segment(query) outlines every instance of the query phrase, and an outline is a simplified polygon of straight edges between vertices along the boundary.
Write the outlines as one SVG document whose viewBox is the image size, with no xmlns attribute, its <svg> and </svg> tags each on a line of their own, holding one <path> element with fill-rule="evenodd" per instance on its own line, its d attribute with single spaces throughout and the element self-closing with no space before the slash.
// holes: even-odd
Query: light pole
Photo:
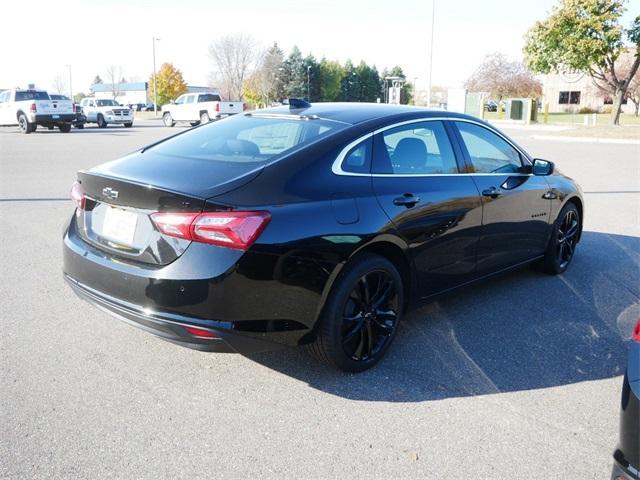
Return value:
<svg viewBox="0 0 640 480">
<path fill-rule="evenodd" d="M 431 107 L 432 74 L 433 54 L 434 47 L 433 44 L 434 43 L 435 5 L 435 0 L 432 0 L 432 13 L 431 36 L 430 50 L 429 63 L 428 82 L 427 99 L 427 107 Z"/>
<path fill-rule="evenodd" d="M 73 96 L 72 81 L 72 72 L 71 65 L 69 64 L 65 66 L 68 68 L 69 76 L 69 86 L 70 98 L 73 103 L 74 100 Z"/>
<path fill-rule="evenodd" d="M 154 36 L 153 37 L 153 76 L 154 98 L 154 117 L 158 118 L 157 117 L 157 91 L 156 71 L 155 48 L 155 42 L 161 39 Z"/>
<path fill-rule="evenodd" d="M 310 75 L 311 65 L 307 66 L 307 101 L 311 102 L 310 101 Z"/>
</svg>

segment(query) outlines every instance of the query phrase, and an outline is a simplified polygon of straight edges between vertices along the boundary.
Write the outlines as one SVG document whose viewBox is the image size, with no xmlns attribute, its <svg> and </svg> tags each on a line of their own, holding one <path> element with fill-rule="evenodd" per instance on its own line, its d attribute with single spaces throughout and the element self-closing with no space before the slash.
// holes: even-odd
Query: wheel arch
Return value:
<svg viewBox="0 0 640 480">
<path fill-rule="evenodd" d="M 584 207 L 582 199 L 579 196 L 575 195 L 568 198 L 565 202 L 562 208 L 566 205 L 570 203 L 574 204 L 578 210 L 579 216 L 580 226 L 578 236 L 578 242 L 580 241 L 582 233 L 583 228 L 584 216 Z"/>
<path fill-rule="evenodd" d="M 18 109 L 20 110 L 17 110 L 16 115 L 16 120 L 19 119 L 20 115 L 24 114 L 25 116 L 27 115 L 26 112 L 25 113 L 22 109 Z"/>
</svg>

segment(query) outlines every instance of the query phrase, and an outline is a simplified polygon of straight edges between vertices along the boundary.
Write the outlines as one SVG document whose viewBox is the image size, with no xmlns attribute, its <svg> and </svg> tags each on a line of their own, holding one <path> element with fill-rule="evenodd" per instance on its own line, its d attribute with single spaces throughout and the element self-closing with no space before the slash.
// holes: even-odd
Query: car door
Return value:
<svg viewBox="0 0 640 480">
<path fill-rule="evenodd" d="M 180 95 L 175 101 L 169 108 L 171 115 L 174 120 L 180 120 L 183 115 L 183 107 L 186 95 Z"/>
<path fill-rule="evenodd" d="M 532 175 L 529 160 L 510 142 L 496 131 L 474 122 L 464 121 L 454 121 L 466 163 L 466 169 L 473 179 L 482 197 L 483 209 L 482 232 L 478 242 L 478 271 L 480 275 L 503 269 L 533 258 L 544 251 L 548 240 L 551 203 L 549 196 L 550 188 L 545 177 Z"/>
<path fill-rule="evenodd" d="M 91 122 L 95 122 L 97 121 L 97 117 L 96 104 L 94 99 L 87 99 L 86 102 L 86 108 L 83 108 L 84 112 L 87 117 L 87 121 Z"/>
<path fill-rule="evenodd" d="M 186 96 L 184 104 L 182 108 L 183 108 L 182 120 L 189 121 L 194 121 L 199 119 L 199 115 L 196 111 L 197 107 L 196 106 L 196 99 L 197 95 L 193 94 Z"/>
<path fill-rule="evenodd" d="M 458 160 L 445 123 L 439 120 L 420 120 L 388 128 L 375 134 L 373 139 L 372 180 L 373 188 L 379 202 L 398 233 L 407 243 L 418 278 L 420 294 L 424 297 L 449 289 L 470 280 L 475 273 L 476 246 L 481 225 L 482 206 L 477 189 L 471 177 L 460 173 Z"/>
</svg>

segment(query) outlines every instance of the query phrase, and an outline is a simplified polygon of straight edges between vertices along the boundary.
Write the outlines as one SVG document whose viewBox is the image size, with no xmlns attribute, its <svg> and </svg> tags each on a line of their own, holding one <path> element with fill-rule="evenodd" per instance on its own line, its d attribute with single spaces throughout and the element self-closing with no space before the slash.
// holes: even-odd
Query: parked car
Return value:
<svg viewBox="0 0 640 480">
<path fill-rule="evenodd" d="M 72 102 L 72 105 L 75 116 L 72 122 L 72 125 L 77 128 L 80 129 L 84 128 L 84 124 L 86 123 L 86 117 L 82 111 L 80 105 Z M 50 98 L 57 101 L 61 100 L 70 101 L 71 99 L 65 95 L 57 94 L 50 94 Z M 48 129 L 53 129 L 52 125 Z"/>
<path fill-rule="evenodd" d="M 128 128 L 133 127 L 134 113 L 130 108 L 121 106 L 119 103 L 111 99 L 100 99 L 89 97 L 82 99 L 81 104 L 82 109 L 87 119 L 87 123 L 97 123 L 100 128 L 106 128 L 108 124 L 121 124 Z"/>
<path fill-rule="evenodd" d="M 485 110 L 488 112 L 497 112 L 499 104 L 497 102 L 493 101 L 489 101 L 485 103 Z"/>
<path fill-rule="evenodd" d="M 631 338 L 628 355 L 628 364 L 623 383 L 621 405 L 619 443 L 614 453 L 614 463 L 612 475 L 612 480 L 640 480 L 640 320 L 638 320 Z"/>
<path fill-rule="evenodd" d="M 79 172 L 70 194 L 77 204 L 64 236 L 64 278 L 82 298 L 165 339 L 200 350 L 248 352 L 285 345 L 308 345 L 313 355 L 344 371 L 357 372 L 374 366 L 392 344 L 405 309 L 452 289 L 531 262 L 552 275 L 567 270 L 581 235 L 584 203 L 579 185 L 555 170 L 552 162 L 535 158 L 490 124 L 470 116 L 415 107 L 372 104 L 313 104 L 291 100 L 289 105 L 239 115 L 192 129 L 144 148 L 121 159 Z"/>
<path fill-rule="evenodd" d="M 241 102 L 223 102 L 219 94 L 215 92 L 206 92 L 202 93 L 189 93 L 179 96 L 174 102 L 162 106 L 162 116 L 165 126 L 172 127 L 178 122 L 188 122 L 193 126 L 202 123 L 207 123 L 212 120 L 216 120 L 243 112 L 245 105 Z"/>
<path fill-rule="evenodd" d="M 67 98 L 53 100 L 45 90 L 36 90 L 31 84 L 27 90 L 19 89 L 7 90 L 0 93 L 0 125 L 5 126 L 18 125 L 22 133 L 28 134 L 35 131 L 38 125 L 52 129 L 56 126 L 62 133 L 68 133 L 75 116 L 72 102 Z"/>
</svg>

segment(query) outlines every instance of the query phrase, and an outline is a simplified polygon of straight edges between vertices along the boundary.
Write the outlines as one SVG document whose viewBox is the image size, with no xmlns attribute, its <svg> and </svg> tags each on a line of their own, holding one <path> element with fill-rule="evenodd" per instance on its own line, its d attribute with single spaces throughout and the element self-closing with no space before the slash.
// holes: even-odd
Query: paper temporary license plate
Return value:
<svg viewBox="0 0 640 480">
<path fill-rule="evenodd" d="M 105 214 L 102 232 L 102 236 L 110 240 L 129 246 L 133 245 L 138 217 L 136 213 L 109 206 Z"/>
</svg>

